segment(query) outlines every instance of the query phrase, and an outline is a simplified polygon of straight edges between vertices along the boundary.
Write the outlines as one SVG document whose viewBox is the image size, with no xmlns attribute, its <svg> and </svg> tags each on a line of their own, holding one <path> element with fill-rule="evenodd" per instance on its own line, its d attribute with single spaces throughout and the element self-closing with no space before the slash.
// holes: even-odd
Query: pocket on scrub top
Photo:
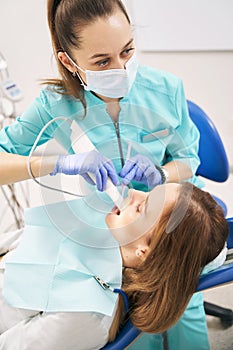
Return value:
<svg viewBox="0 0 233 350">
<path fill-rule="evenodd" d="M 142 144 L 143 143 L 152 142 L 158 140 L 165 139 L 167 137 L 172 135 L 173 133 L 172 128 L 162 128 L 164 129 L 157 130 L 151 133 L 142 132 L 140 136 Z"/>
</svg>

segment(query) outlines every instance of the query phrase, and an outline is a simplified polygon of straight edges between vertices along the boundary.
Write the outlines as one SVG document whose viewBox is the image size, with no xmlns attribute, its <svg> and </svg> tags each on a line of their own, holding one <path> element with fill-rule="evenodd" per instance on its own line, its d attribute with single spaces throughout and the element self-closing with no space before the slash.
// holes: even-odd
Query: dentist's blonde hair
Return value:
<svg viewBox="0 0 233 350">
<path fill-rule="evenodd" d="M 203 267 L 217 256 L 223 248 L 228 235 L 228 226 L 221 208 L 215 201 L 210 194 L 197 188 L 189 183 L 186 183 L 180 186 L 180 190 L 178 202 L 175 209 L 177 213 L 185 209 L 185 214 L 180 222 L 174 228 L 172 232 L 168 233 L 166 231 L 169 220 L 173 212 L 174 208 L 170 206 L 162 215 L 158 224 L 153 229 L 154 232 L 149 254 L 144 262 L 136 268 L 132 269 L 126 268 L 124 271 L 122 288 L 128 296 L 130 304 L 130 310 L 127 316 L 137 328 L 144 332 L 153 333 L 160 333 L 166 330 L 175 324 L 179 319 L 183 313 L 189 301 L 196 289 L 201 271 Z M 110 331 L 110 340 L 113 340 L 122 321 L 124 311 L 124 307 L 122 301 L 120 301 L 117 314 Z"/>
</svg>

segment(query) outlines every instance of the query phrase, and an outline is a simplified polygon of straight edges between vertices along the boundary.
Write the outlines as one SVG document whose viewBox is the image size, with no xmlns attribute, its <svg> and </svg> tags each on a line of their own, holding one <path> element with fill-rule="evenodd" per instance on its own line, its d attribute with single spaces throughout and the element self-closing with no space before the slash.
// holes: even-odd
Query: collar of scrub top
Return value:
<svg viewBox="0 0 233 350">
<path fill-rule="evenodd" d="M 126 314 L 129 310 L 129 303 L 128 298 L 126 294 L 122 289 L 116 288 L 112 288 L 109 284 L 105 282 L 98 276 L 94 276 L 95 279 L 100 285 L 104 290 L 109 290 L 115 293 L 117 293 L 123 297 L 125 308 L 125 309 Z"/>
</svg>

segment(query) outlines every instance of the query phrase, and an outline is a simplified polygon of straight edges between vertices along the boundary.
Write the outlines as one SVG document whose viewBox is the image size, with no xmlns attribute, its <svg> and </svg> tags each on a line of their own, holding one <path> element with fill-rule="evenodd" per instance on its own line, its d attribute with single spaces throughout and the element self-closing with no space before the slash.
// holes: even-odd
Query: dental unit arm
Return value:
<svg viewBox="0 0 233 350">
<path fill-rule="evenodd" d="M 7 63 L 2 53 L 0 51 L 0 89 L 2 92 L 4 97 L 8 100 L 14 103 L 20 101 L 23 97 L 22 92 L 17 83 L 10 78 L 7 66 Z"/>
<path fill-rule="evenodd" d="M 30 151 L 28 156 L 27 167 L 28 173 L 31 179 L 39 185 L 45 188 L 66 194 L 72 195 L 76 197 L 86 197 L 82 194 L 73 193 L 69 191 L 64 190 L 45 184 L 41 182 L 33 175 L 31 167 L 31 158 L 38 144 L 41 137 L 47 128 L 56 121 L 61 120 L 68 122 L 70 124 L 72 149 L 77 154 L 91 151 L 95 150 L 98 152 L 95 147 L 81 128 L 75 121 L 71 121 L 69 118 L 60 116 L 61 117 L 56 117 L 46 123 L 40 131 Z M 118 188 L 113 184 L 109 177 L 107 180 L 106 187 L 104 192 L 110 197 L 115 205 L 119 208 L 121 207 L 124 200 L 123 196 L 119 192 Z M 94 174 L 88 173 L 89 176 L 95 184 L 95 179 Z"/>
</svg>

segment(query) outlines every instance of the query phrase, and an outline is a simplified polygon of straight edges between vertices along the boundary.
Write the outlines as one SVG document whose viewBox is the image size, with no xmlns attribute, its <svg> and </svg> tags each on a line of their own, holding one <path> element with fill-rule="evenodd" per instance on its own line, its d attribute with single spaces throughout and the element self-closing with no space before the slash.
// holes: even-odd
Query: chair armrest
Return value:
<svg viewBox="0 0 233 350">
<path fill-rule="evenodd" d="M 102 350 L 123 350 L 141 333 L 138 329 L 135 328 L 130 320 L 129 319 L 121 331 L 119 335 L 118 335 L 113 343 L 108 343 L 104 348 L 103 346 Z"/>
<path fill-rule="evenodd" d="M 223 284 L 228 283 L 233 281 L 233 263 L 228 263 L 223 265 L 209 273 L 200 277 L 197 289 L 197 291 L 199 291 L 214 287 Z"/>
</svg>

